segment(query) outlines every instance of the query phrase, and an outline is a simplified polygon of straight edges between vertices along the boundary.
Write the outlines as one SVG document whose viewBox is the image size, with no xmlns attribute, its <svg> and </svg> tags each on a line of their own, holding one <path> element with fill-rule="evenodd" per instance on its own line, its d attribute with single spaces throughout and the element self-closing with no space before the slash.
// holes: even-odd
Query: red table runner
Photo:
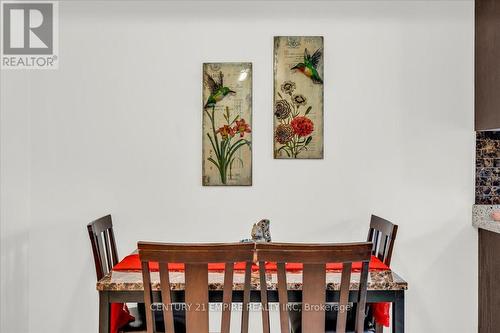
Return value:
<svg viewBox="0 0 500 333">
<path fill-rule="evenodd" d="M 113 267 L 113 271 L 141 271 L 141 263 L 138 254 L 131 254 L 123 259 L 122 261 Z M 389 270 L 391 269 L 376 257 L 372 255 L 369 265 L 369 271 L 378 271 Z M 208 266 L 209 271 L 224 271 L 225 263 L 210 263 Z M 326 266 L 327 271 L 342 271 L 342 263 L 328 263 Z M 302 264 L 298 263 L 287 263 L 286 266 L 287 271 L 302 271 Z M 184 271 L 184 264 L 180 263 L 169 263 L 169 271 Z M 158 262 L 149 262 L 149 270 L 155 272 L 159 271 L 159 267 Z M 361 262 L 354 262 L 352 265 L 352 271 L 357 272 L 361 271 Z M 276 271 L 277 267 L 275 263 L 268 262 L 266 265 L 266 270 L 271 271 Z M 241 262 L 239 263 L 235 263 L 234 270 L 245 270 L 245 263 Z M 251 269 L 255 271 L 258 270 L 258 266 L 254 264 Z"/>
</svg>

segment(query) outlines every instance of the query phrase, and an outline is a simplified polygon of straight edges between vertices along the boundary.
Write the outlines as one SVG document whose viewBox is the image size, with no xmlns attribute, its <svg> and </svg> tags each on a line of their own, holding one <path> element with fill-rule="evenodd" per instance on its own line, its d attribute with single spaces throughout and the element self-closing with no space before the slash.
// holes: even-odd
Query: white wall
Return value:
<svg viewBox="0 0 500 333">
<path fill-rule="evenodd" d="M 364 239 L 370 213 L 377 213 L 401 225 L 392 266 L 411 284 L 407 296 L 407 332 L 476 332 L 477 265 L 476 232 L 470 225 L 473 199 L 473 1 L 310 2 L 306 1 L 226 2 L 73 2 L 60 4 L 60 69 L 55 71 L 1 71 L 1 333 L 84 332 L 97 331 L 97 294 L 94 289 L 95 276 L 85 224 L 106 213 L 113 213 L 120 255 L 130 253 L 138 240 L 187 241 L 234 241 L 248 236 L 251 223 L 263 217 L 271 218 L 273 238 L 283 241 L 352 241 Z M 219 188 L 201 187 L 201 63 L 209 61 L 251 61 L 254 65 L 254 187 Z M 325 35 L 325 159 L 305 161 L 272 160 L 272 36 L 273 35 Z"/>
</svg>

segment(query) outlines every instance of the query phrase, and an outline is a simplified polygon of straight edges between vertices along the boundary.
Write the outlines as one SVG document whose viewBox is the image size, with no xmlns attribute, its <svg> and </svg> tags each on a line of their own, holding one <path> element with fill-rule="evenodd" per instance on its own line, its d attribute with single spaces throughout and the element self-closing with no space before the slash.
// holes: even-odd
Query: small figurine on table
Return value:
<svg viewBox="0 0 500 333">
<path fill-rule="evenodd" d="M 252 228 L 251 235 L 251 239 L 245 239 L 241 241 L 243 242 L 271 242 L 270 225 L 270 221 L 267 219 L 262 219 L 262 220 L 254 224 Z"/>
<path fill-rule="evenodd" d="M 262 220 L 254 224 L 251 232 L 252 240 L 256 242 L 271 242 L 270 225 L 270 221 L 267 219 L 262 219 Z"/>
</svg>

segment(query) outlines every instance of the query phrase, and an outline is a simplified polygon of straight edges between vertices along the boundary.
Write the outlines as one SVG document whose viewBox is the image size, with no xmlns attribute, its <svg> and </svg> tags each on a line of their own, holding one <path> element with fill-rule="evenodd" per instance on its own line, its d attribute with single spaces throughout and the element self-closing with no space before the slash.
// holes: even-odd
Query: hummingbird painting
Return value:
<svg viewBox="0 0 500 333">
<path fill-rule="evenodd" d="M 320 60 L 322 56 L 322 49 L 317 49 L 311 57 L 306 47 L 304 54 L 304 63 L 299 63 L 291 68 L 291 70 L 298 70 L 311 79 L 314 83 L 322 85 L 323 81 L 318 72 L 317 68 Z"/>
<path fill-rule="evenodd" d="M 205 81 L 209 88 L 210 94 L 204 107 L 205 109 L 211 107 L 215 107 L 216 103 L 221 101 L 223 99 L 229 94 L 236 94 L 236 92 L 227 87 L 223 83 L 223 75 L 222 71 L 219 71 L 219 77 L 218 82 L 210 75 L 207 73 L 205 73 Z"/>
</svg>

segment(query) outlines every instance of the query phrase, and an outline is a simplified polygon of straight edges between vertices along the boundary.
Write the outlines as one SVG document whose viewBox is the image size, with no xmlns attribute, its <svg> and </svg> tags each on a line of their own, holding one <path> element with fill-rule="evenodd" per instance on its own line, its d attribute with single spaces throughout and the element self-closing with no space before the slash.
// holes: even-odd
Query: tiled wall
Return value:
<svg viewBox="0 0 500 333">
<path fill-rule="evenodd" d="M 476 142 L 476 204 L 500 204 L 500 132 L 478 132 Z"/>
</svg>

